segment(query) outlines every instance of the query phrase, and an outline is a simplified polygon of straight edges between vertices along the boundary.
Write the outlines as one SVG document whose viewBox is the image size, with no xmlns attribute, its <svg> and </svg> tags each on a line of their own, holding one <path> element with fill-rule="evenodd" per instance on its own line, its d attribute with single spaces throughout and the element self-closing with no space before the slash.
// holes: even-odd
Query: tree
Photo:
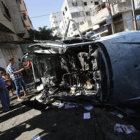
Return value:
<svg viewBox="0 0 140 140">
<path fill-rule="evenodd" d="M 43 26 L 45 27 L 39 27 L 39 30 L 32 29 L 27 32 L 29 32 L 30 40 L 56 40 L 61 39 L 59 37 L 55 36 L 52 35 L 52 30 L 48 28 L 46 27 L 48 26 Z"/>
</svg>

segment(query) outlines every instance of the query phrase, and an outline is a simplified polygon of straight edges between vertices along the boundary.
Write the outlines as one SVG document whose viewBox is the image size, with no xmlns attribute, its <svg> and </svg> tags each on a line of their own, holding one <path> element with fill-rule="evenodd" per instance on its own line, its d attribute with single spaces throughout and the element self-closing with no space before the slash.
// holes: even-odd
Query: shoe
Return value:
<svg viewBox="0 0 140 140">
<path fill-rule="evenodd" d="M 21 99 L 17 99 L 17 101 L 22 102 L 20 101 L 24 101 Z"/>
</svg>

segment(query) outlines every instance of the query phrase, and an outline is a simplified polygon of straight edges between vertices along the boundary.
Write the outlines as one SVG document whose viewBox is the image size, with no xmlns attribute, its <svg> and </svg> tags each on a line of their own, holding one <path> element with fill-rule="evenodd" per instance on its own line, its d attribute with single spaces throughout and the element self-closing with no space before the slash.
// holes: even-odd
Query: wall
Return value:
<svg viewBox="0 0 140 140">
<path fill-rule="evenodd" d="M 9 62 L 9 58 L 14 57 L 16 61 L 17 60 L 23 56 L 23 54 L 20 47 L 21 46 L 9 44 L 2 44 L 3 40 L 4 42 L 13 41 L 18 41 L 23 40 L 23 37 L 27 36 L 27 29 L 25 25 L 24 27 L 24 22 L 22 18 L 23 18 L 20 10 L 20 6 L 17 0 L 0 0 L 0 67 L 2 67 L 6 68 L 6 67 Z M 4 5 L 6 9 L 7 7 L 7 11 L 5 10 L 4 9 Z M 7 13 L 9 9 L 9 14 L 7 14 Z M 3 3 L 3 4 L 1 3 L 2 1 Z"/>
<path fill-rule="evenodd" d="M 99 23 L 104 21 L 105 20 L 109 17 L 109 13 L 107 9 L 108 8 L 103 8 L 105 9 L 100 10 L 96 15 L 92 16 L 92 22 L 95 26 L 95 24 L 99 24 Z"/>
<path fill-rule="evenodd" d="M 27 30 L 25 25 L 24 22 L 23 18 L 22 17 L 20 10 L 20 6 L 17 2 L 16 0 L 12 0 L 12 3 L 11 0 L 5 0 L 7 5 L 10 12 L 11 18 L 11 20 L 14 26 L 16 33 L 22 35 L 23 34 L 23 36 L 20 37 L 23 37 L 24 35 L 25 34 L 27 34 Z"/>
<path fill-rule="evenodd" d="M 2 53 L 1 48 L 0 51 L 0 67 L 5 68 L 6 68 L 7 64 Z"/>
<path fill-rule="evenodd" d="M 131 30 L 135 29 L 134 28 L 133 20 L 131 19 L 133 19 L 132 14 L 132 13 L 133 12 L 130 11 L 122 13 L 123 20 L 124 28 L 125 31 Z"/>
<path fill-rule="evenodd" d="M 28 30 L 33 28 L 32 23 L 28 15 L 27 8 L 26 10 L 26 5 L 24 1 L 25 0 L 21 0 L 21 3 L 19 3 L 20 5 L 20 10 L 24 20 L 25 24 L 25 25 Z"/>
<path fill-rule="evenodd" d="M 66 29 L 69 19 L 71 19 L 75 20 L 78 26 L 81 30 L 82 32 L 86 32 L 88 30 L 92 27 L 91 16 L 90 17 L 91 13 L 91 9 L 93 4 L 94 6 L 94 1 L 96 0 L 72 0 L 74 1 L 70 0 L 65 0 L 62 7 L 63 18 L 64 22 L 61 24 L 64 24 L 63 27 L 65 27 Z M 69 36 L 73 36 L 77 35 L 77 31 L 76 31 L 74 26 L 72 23 L 70 26 L 70 29 L 68 33 Z M 84 5 L 84 2 L 88 3 L 86 4 L 88 5 Z M 89 15 L 85 13 L 87 13 L 88 11 Z M 62 27 L 62 25 L 60 26 Z M 84 24 L 81 24 L 82 23 Z"/>
<path fill-rule="evenodd" d="M 6 4 L 5 0 L 0 0 L 0 23 L 4 25 L 6 27 L 13 32 L 15 32 L 14 26 L 13 25 L 11 21 L 9 21 L 11 20 L 5 17 L 7 16 L 4 16 L 5 11 L 4 13 L 4 8 L 1 2 L 3 2 L 6 7 L 8 8 Z"/>
<path fill-rule="evenodd" d="M 9 63 L 9 59 L 13 57 L 14 57 L 16 62 L 18 62 L 18 59 L 22 57 L 23 55 L 22 51 L 19 45 L 14 46 L 16 45 L 1 45 L 0 52 L 0 67 L 6 68 Z"/>
</svg>

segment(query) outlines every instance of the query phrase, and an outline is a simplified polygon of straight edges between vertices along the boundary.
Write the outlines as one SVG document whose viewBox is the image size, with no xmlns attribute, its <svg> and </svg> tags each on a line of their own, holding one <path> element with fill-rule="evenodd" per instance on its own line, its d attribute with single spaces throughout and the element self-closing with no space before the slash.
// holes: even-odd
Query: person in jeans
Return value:
<svg viewBox="0 0 140 140">
<path fill-rule="evenodd" d="M 4 113 L 5 112 L 9 111 L 10 108 L 10 104 L 8 92 L 6 87 L 5 83 L 2 78 L 0 74 L 0 98 L 2 105 Z"/>
<path fill-rule="evenodd" d="M 8 90 L 9 95 L 10 97 L 10 90 L 13 96 L 13 88 L 11 80 L 6 72 L 7 71 L 2 71 L 4 72 L 1 72 L 2 77 Z"/>
<path fill-rule="evenodd" d="M 20 92 L 21 86 L 24 91 L 24 95 L 25 97 L 27 93 L 26 90 L 24 81 L 21 76 L 20 73 L 26 69 L 27 67 L 27 70 L 29 66 L 25 66 L 24 68 L 18 69 L 15 63 L 15 62 L 14 58 L 12 58 L 9 60 L 10 62 L 7 68 L 9 74 L 11 79 L 12 79 L 14 83 L 16 88 L 16 92 L 18 101 L 22 101 L 22 99 L 20 97 Z"/>
</svg>

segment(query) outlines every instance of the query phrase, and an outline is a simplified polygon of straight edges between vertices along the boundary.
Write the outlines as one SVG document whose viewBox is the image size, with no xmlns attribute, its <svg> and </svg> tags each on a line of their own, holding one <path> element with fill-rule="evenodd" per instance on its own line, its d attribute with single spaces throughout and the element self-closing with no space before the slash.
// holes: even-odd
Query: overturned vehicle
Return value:
<svg viewBox="0 0 140 140">
<path fill-rule="evenodd" d="M 140 32 L 125 32 L 123 33 L 119 33 L 111 36 L 105 37 L 95 41 L 87 39 L 79 38 L 68 38 L 62 41 L 49 41 L 41 43 L 37 43 L 32 45 L 28 47 L 28 53 L 26 57 L 31 60 L 33 64 L 32 66 L 34 78 L 37 88 L 41 88 L 42 84 L 42 93 L 38 100 L 45 102 L 52 98 L 56 95 L 72 95 L 76 96 L 81 95 L 88 95 L 95 96 L 99 101 L 104 102 L 111 102 L 117 104 L 129 101 L 134 102 L 140 99 L 140 39 Z"/>
</svg>

